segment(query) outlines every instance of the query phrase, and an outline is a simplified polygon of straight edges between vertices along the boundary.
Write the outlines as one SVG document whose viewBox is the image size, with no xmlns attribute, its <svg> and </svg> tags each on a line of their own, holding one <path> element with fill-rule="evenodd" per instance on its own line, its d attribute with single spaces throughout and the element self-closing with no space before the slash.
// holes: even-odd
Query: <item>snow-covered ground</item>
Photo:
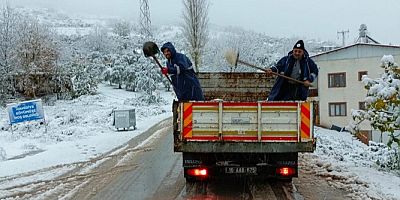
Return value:
<svg viewBox="0 0 400 200">
<path fill-rule="evenodd" d="M 48 126 L 46 131 L 45 127 L 38 122 L 33 122 L 15 125 L 12 134 L 8 122 L 8 118 L 4 109 L 0 111 L 0 197 L 12 194 L 8 191 L 15 186 L 34 182 L 38 180 L 51 180 L 73 169 L 79 164 L 92 160 L 92 165 L 85 165 L 85 170 L 89 170 L 104 160 L 96 158 L 110 151 L 124 151 L 124 144 L 128 141 L 164 119 L 171 117 L 171 103 L 174 96 L 169 92 L 159 92 L 165 101 L 157 105 L 148 105 L 140 101 L 140 94 L 116 89 L 106 85 L 101 85 L 97 95 L 85 96 L 69 101 L 57 101 L 52 105 L 44 106 L 45 113 Z M 317 139 L 317 150 L 313 154 L 300 154 L 304 167 L 308 167 L 321 177 L 325 179 L 335 187 L 344 189 L 350 192 L 349 198 L 358 199 L 400 199 L 400 171 L 389 168 L 395 165 L 389 155 L 394 153 L 394 149 L 388 149 L 385 145 L 373 143 L 368 146 L 360 142 L 349 133 L 345 132 L 338 132 L 316 127 L 315 132 Z M 123 131 L 116 131 L 112 124 L 112 109 L 125 109 L 127 108 L 135 108 L 137 117 L 137 130 Z"/>
<path fill-rule="evenodd" d="M 327 179 L 333 186 L 347 190 L 352 194 L 348 198 L 359 199 L 400 199 L 400 170 L 389 169 L 394 166 L 393 162 L 399 164 L 400 160 L 394 161 L 390 160 L 390 155 L 394 154 L 395 149 L 388 149 L 384 144 L 371 143 L 369 146 L 362 143 L 349 133 L 345 132 L 338 132 L 317 127 L 315 132 L 317 139 L 317 147 L 315 152 L 311 154 L 301 154 L 302 159 L 306 167 L 312 167 L 316 174 Z"/>
<path fill-rule="evenodd" d="M 174 97 L 173 93 L 161 91 L 159 94 L 165 100 L 157 105 L 144 103 L 140 98 L 140 94 L 117 89 L 110 86 L 101 85 L 97 95 L 85 96 L 69 101 L 56 101 L 52 106 L 44 106 L 47 127 L 37 122 L 31 122 L 14 125 L 12 133 L 8 121 L 8 116 L 3 108 L 0 113 L 0 200 L 2 197 L 2 190 L 15 184 L 4 180 L 9 179 L 20 174 L 28 174 L 33 171 L 39 172 L 43 169 L 50 169 L 54 168 L 58 170 L 45 170 L 48 172 L 41 175 L 47 179 L 58 176 L 71 169 L 70 165 L 90 160 L 124 145 L 128 141 L 164 119 L 172 116 L 171 108 L 172 100 Z M 116 131 L 112 123 L 113 119 L 112 113 L 114 109 L 128 109 L 131 108 L 136 108 L 137 130 L 121 131 Z M 19 180 L 21 184 L 34 180 Z M 33 178 L 37 179 L 38 175 Z"/>
</svg>

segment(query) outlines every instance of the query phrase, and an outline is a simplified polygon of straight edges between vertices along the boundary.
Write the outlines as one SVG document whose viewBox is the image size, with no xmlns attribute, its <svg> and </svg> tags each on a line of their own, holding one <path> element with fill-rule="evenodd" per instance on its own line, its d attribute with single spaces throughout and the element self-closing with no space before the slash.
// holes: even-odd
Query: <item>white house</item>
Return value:
<svg viewBox="0 0 400 200">
<path fill-rule="evenodd" d="M 361 81 L 362 75 L 367 75 L 372 78 L 380 77 L 384 69 L 380 67 L 381 63 L 380 61 L 383 55 L 393 55 L 395 62 L 400 64 L 400 46 L 383 45 L 379 44 L 363 43 L 358 43 L 315 55 L 310 57 L 315 61 L 319 68 L 318 84 L 319 120 L 321 126 L 328 127 L 335 125 L 341 127 L 347 126 L 352 120 L 351 109 L 363 109 L 366 92 L 364 85 Z M 360 125 L 363 131 L 368 133 L 371 138 L 372 129 L 368 123 L 365 123 Z M 376 134 L 372 134 L 372 137 L 376 137 Z M 374 141 L 379 141 L 373 138 Z"/>
</svg>

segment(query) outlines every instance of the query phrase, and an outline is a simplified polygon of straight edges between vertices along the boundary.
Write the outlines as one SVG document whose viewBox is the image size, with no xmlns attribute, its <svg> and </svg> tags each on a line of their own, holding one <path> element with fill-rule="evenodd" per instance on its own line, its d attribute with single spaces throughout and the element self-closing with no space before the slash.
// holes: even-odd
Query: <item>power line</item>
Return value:
<svg viewBox="0 0 400 200">
<path fill-rule="evenodd" d="M 343 30 L 341 31 L 337 31 L 337 34 L 340 35 L 341 35 L 342 39 L 342 46 L 345 46 L 346 42 L 345 44 L 346 32 L 348 36 L 349 32 L 349 30 Z"/>
</svg>

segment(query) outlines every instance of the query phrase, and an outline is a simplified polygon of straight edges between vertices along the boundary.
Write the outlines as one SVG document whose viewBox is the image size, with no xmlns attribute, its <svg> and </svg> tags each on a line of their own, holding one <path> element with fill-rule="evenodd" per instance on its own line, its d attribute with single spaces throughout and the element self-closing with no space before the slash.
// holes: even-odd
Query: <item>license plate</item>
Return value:
<svg viewBox="0 0 400 200">
<path fill-rule="evenodd" d="M 257 172 L 257 168 L 255 167 L 225 167 L 225 173 L 230 174 L 256 174 Z"/>
</svg>

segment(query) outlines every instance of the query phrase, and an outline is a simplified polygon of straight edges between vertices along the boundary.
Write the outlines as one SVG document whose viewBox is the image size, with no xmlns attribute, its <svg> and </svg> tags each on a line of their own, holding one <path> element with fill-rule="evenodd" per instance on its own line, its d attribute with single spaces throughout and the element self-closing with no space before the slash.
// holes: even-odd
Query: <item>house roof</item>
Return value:
<svg viewBox="0 0 400 200">
<path fill-rule="evenodd" d="M 328 51 L 311 56 L 311 58 L 313 58 L 323 55 L 332 53 L 346 49 L 356 46 L 363 46 L 361 45 L 370 46 L 384 47 L 395 48 L 399 48 L 400 50 L 400 46 L 388 45 L 380 44 L 364 43 L 357 43 L 350 45 L 336 49 Z"/>
</svg>

